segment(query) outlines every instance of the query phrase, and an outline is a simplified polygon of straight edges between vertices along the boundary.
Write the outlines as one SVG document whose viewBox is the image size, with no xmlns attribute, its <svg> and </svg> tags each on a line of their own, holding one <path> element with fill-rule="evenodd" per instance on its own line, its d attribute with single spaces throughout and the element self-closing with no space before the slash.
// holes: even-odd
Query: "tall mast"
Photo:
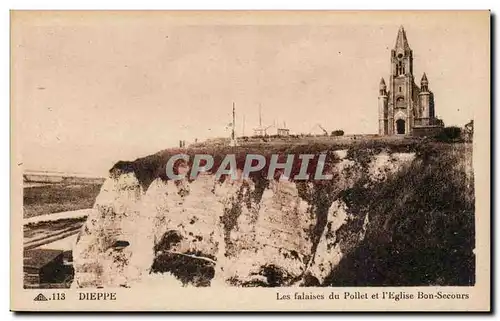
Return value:
<svg viewBox="0 0 500 321">
<path fill-rule="evenodd" d="M 234 142 L 235 136 L 235 104 L 233 101 L 232 118 L 233 116 L 232 125 L 232 131 L 231 138 Z"/>
</svg>

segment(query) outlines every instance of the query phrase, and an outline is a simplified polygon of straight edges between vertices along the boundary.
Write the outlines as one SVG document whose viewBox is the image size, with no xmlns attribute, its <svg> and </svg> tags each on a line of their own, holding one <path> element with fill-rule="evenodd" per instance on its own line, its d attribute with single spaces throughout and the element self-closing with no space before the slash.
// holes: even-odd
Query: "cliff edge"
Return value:
<svg viewBox="0 0 500 321">
<path fill-rule="evenodd" d="M 469 285 L 474 283 L 474 192 L 471 144 L 413 143 L 395 145 L 381 144 L 363 144 L 335 147 L 325 145 L 248 148 L 238 147 L 168 150 L 130 162 L 120 161 L 112 168 L 80 233 L 73 253 L 75 273 L 73 287 L 134 287 L 150 281 L 158 285 L 229 286 L 415 285 Z M 327 154 L 324 173 L 333 177 L 327 180 L 295 180 L 278 171 L 275 177 L 268 178 L 264 173 L 267 166 L 247 177 L 241 173 L 244 157 L 250 153 L 268 155 Z M 179 153 L 193 155 L 201 153 L 212 155 L 218 165 L 228 153 L 236 154 L 237 168 L 235 175 L 218 177 L 210 169 L 201 173 L 195 178 L 171 179 L 165 173 L 169 157 Z M 193 167 L 189 160 L 185 165 L 187 172 Z"/>
</svg>

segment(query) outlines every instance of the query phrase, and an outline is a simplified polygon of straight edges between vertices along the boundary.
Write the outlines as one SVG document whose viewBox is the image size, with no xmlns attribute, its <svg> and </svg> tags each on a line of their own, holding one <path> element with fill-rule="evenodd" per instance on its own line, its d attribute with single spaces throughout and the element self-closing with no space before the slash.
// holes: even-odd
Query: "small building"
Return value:
<svg viewBox="0 0 500 321">
<path fill-rule="evenodd" d="M 59 279 L 64 272 L 63 250 L 41 249 L 24 250 L 24 262 L 23 266 L 24 278 L 24 287 L 36 287 L 43 283 L 52 283 Z"/>
<path fill-rule="evenodd" d="M 287 128 L 277 128 L 277 134 L 278 136 L 282 136 L 285 137 L 290 135 L 290 130 Z"/>
<path fill-rule="evenodd" d="M 267 134 L 267 128 L 261 127 L 256 127 L 258 128 L 254 128 L 254 136 L 266 136 Z"/>
</svg>

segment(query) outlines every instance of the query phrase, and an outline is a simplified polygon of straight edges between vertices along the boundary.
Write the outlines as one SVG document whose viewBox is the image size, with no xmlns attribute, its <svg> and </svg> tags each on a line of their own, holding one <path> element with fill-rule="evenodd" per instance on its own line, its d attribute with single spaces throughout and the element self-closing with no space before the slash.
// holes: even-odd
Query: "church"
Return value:
<svg viewBox="0 0 500 321">
<path fill-rule="evenodd" d="M 443 126 L 443 122 L 435 116 L 434 94 L 429 90 L 429 82 L 424 72 L 420 81 L 420 87 L 415 84 L 413 70 L 413 52 L 410 47 L 403 26 L 401 26 L 398 32 L 395 47 L 391 51 L 391 73 L 388 79 L 388 87 L 383 77 L 380 82 L 378 102 L 379 112 L 379 135 L 400 135 L 429 136 L 435 134 L 441 130 Z"/>
</svg>

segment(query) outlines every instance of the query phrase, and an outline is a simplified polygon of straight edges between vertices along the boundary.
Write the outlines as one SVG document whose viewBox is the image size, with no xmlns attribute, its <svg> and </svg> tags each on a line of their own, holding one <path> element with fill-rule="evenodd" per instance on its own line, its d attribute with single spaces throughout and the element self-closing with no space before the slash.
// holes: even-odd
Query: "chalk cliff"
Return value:
<svg viewBox="0 0 500 321">
<path fill-rule="evenodd" d="M 320 150 L 329 154 L 329 162 L 325 172 L 333 175 L 333 179 L 324 181 L 299 181 L 258 177 L 216 179 L 213 172 L 202 173 L 194 181 L 187 178 L 179 181 L 168 180 L 163 176 L 166 153 L 130 162 L 120 162 L 112 169 L 97 198 L 92 212 L 82 229 L 73 252 L 75 273 L 73 287 L 134 287 L 154 278 L 156 284 L 207 286 L 315 286 L 324 285 L 343 258 L 358 248 L 372 228 L 380 229 L 382 225 L 378 223 L 371 226 L 372 215 L 385 215 L 371 212 L 370 208 L 353 208 L 349 204 L 354 193 L 376 189 L 426 161 L 418 149 L 406 147 L 397 149 L 364 147 Z M 465 157 L 460 153 L 460 171 L 468 164 Z M 376 203 L 377 199 L 369 199 L 369 204 Z M 393 199 L 394 204 L 405 200 Z"/>
</svg>

